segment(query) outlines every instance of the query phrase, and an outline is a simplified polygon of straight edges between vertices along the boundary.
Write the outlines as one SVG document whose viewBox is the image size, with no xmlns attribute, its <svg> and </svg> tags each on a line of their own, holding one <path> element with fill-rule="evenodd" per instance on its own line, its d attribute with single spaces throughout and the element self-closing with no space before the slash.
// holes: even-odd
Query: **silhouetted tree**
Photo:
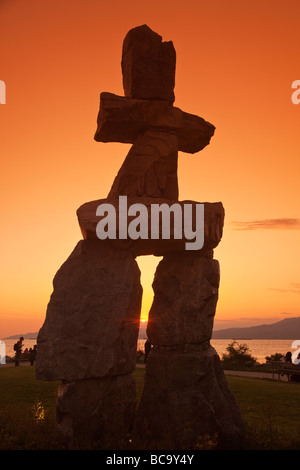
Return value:
<svg viewBox="0 0 300 470">
<path fill-rule="evenodd" d="M 249 353 L 249 347 L 245 344 L 240 344 L 236 341 L 232 341 L 226 348 L 227 353 L 223 354 L 222 359 L 224 367 L 228 366 L 235 367 L 252 367 L 256 362 L 258 360 Z"/>
<path fill-rule="evenodd" d="M 284 355 L 280 353 L 275 353 L 273 354 L 265 357 L 266 361 L 280 361 Z"/>
</svg>

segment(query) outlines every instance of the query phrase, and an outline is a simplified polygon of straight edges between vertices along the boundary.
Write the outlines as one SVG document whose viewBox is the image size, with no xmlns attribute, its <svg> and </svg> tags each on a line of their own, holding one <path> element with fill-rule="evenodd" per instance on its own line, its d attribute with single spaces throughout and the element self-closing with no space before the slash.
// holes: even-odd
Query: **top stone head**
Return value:
<svg viewBox="0 0 300 470">
<path fill-rule="evenodd" d="M 122 59 L 123 84 L 125 97 L 132 98 L 150 100 L 164 100 L 173 103 L 175 99 L 174 91 L 175 81 L 176 53 L 172 42 L 162 42 L 162 37 L 153 31 L 146 25 L 143 25 L 132 29 L 128 32 L 123 42 Z"/>
</svg>

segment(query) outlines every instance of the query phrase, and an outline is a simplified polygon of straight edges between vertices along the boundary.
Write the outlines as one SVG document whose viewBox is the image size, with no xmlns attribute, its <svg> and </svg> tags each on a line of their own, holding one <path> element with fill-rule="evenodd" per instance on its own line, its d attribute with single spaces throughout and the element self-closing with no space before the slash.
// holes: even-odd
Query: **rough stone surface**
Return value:
<svg viewBox="0 0 300 470">
<path fill-rule="evenodd" d="M 149 314 L 147 332 L 149 340 L 154 346 L 195 344 L 209 342 L 211 338 L 214 318 L 218 297 L 219 277 L 219 264 L 217 260 L 192 252 L 182 252 L 166 255 L 157 267 L 153 284 L 154 298 Z"/>
<path fill-rule="evenodd" d="M 157 267 L 153 284 L 154 298 L 149 315 L 147 330 L 148 337 L 153 346 L 147 360 L 144 388 L 136 420 L 135 437 L 138 441 L 139 436 L 148 436 L 149 445 L 164 438 L 165 448 L 177 449 L 192 448 L 209 438 L 217 442 L 235 439 L 240 435 L 243 428 L 243 421 L 236 403 L 228 388 L 225 377 L 220 365 L 219 356 L 210 344 L 217 301 L 220 276 L 218 261 L 212 258 L 212 253 L 205 253 L 201 252 L 179 252 L 166 255 Z"/>
<path fill-rule="evenodd" d="M 153 348 L 147 359 L 144 389 L 136 418 L 135 435 L 138 443 L 139 436 L 147 436 L 148 448 L 156 442 L 163 442 L 164 449 L 185 449 L 194 448 L 207 439 L 215 439 L 219 442 L 226 439 L 236 439 L 243 428 L 243 421 L 236 403 L 229 389 L 216 352 L 212 347 L 203 348 L 191 345 L 184 350 L 178 350 Z"/>
<path fill-rule="evenodd" d="M 77 380 L 86 378 L 129 373 L 135 368 L 136 358 L 136 349 L 139 325 L 142 291 L 139 268 L 131 253 L 117 251 L 93 241 L 80 241 L 73 252 L 57 273 L 53 282 L 54 289 L 47 310 L 45 322 L 38 334 L 36 370 L 37 378 L 43 380 Z"/>
<path fill-rule="evenodd" d="M 228 387 L 216 352 L 210 345 L 219 284 L 219 265 L 212 252 L 222 237 L 224 210 L 221 203 L 204 203 L 204 245 L 200 251 L 186 251 L 186 236 L 174 240 L 173 222 L 171 218 L 170 239 L 162 237 L 162 223 L 156 237 L 151 239 L 151 206 L 165 204 L 169 206 L 190 204 L 195 215 L 196 201 L 178 201 L 177 161 L 178 150 L 194 154 L 208 145 L 215 129 L 213 125 L 196 116 L 173 107 L 174 97 L 176 55 L 172 42 L 163 42 L 146 24 L 129 31 L 123 42 L 122 63 L 124 98 L 108 93 L 101 93 L 95 140 L 102 142 L 121 142 L 133 144 L 106 198 L 84 204 L 77 211 L 78 221 L 84 238 L 56 274 L 53 283 L 54 289 L 47 310 L 46 318 L 37 338 L 38 351 L 36 365 L 37 378 L 43 380 L 61 380 L 57 402 L 58 425 L 70 448 L 88 448 L 95 443 L 102 448 L 118 448 L 131 430 L 136 406 L 135 387 L 131 373 L 135 367 L 142 292 L 139 269 L 134 257 L 146 254 L 165 255 L 157 269 L 153 286 L 155 295 L 149 316 L 148 335 L 153 347 L 147 359 L 144 389 L 135 422 L 135 444 L 138 448 L 139 438 L 144 445 L 174 449 L 197 448 L 198 440 L 217 435 L 231 438 L 240 433 L 243 426 L 241 415 Z M 138 214 L 121 221 L 122 231 L 119 226 L 119 196 L 127 196 L 127 206 L 142 204 L 147 213 L 148 231 L 139 239 L 124 238 L 123 234 Z M 97 206 L 104 203 L 112 204 L 109 208 L 116 216 L 116 239 L 98 240 L 96 230 L 101 217 L 96 215 Z"/>
<path fill-rule="evenodd" d="M 119 240 L 119 227 L 117 222 L 117 226 L 116 240 L 104 240 L 104 242 L 116 248 L 130 251 L 135 256 L 152 254 L 156 256 L 163 256 L 164 254 L 182 251 L 185 251 L 185 243 L 190 240 L 186 239 L 183 232 L 182 240 L 173 238 L 174 234 L 173 227 L 173 220 L 171 220 L 170 240 L 166 239 L 162 239 L 161 224 L 159 230 L 159 239 L 151 239 L 149 231 L 149 238 L 133 240 L 129 238 L 123 240 Z M 204 203 L 204 244 L 202 252 L 210 251 L 218 245 L 221 239 L 223 231 L 224 215 L 224 209 L 222 203 Z M 115 199 L 101 199 L 83 204 L 77 211 L 77 216 L 84 239 L 98 240 L 99 243 L 104 243 L 97 238 L 96 231 L 96 227 L 101 217 L 96 215 L 97 207 L 101 204 L 107 203 L 112 204 L 115 208 L 117 221 L 119 220 L 119 198 Z M 134 203 L 141 204 L 147 207 L 148 214 L 151 214 L 151 204 L 166 204 L 170 207 L 174 204 L 180 204 L 182 208 L 184 204 L 191 204 L 194 212 L 197 202 L 193 201 L 180 201 L 158 198 L 140 197 L 126 199 L 128 207 Z M 151 216 L 148 223 L 149 230 L 151 227 Z M 135 217 L 128 217 L 128 223 Z"/>
<path fill-rule="evenodd" d="M 103 142 L 111 142 L 134 143 L 138 137 L 147 130 L 162 130 L 175 133 L 178 139 L 178 150 L 183 152 L 192 153 L 198 152 L 210 143 L 211 137 L 214 135 L 215 127 L 204 119 L 198 116 L 184 112 L 178 108 L 165 101 L 159 100 L 145 100 L 131 99 L 110 93 L 104 92 L 100 96 L 100 108 L 97 120 L 97 129 L 94 137 L 96 141 Z"/>
<path fill-rule="evenodd" d="M 58 389 L 57 406 L 57 413 L 58 429 L 64 438 L 68 447 L 78 449 L 89 449 L 97 444 L 97 448 L 118 449 L 128 441 L 128 435 L 132 430 L 133 423 L 136 406 L 136 387 L 132 374 L 83 380 L 61 384 Z"/>
<path fill-rule="evenodd" d="M 159 99 L 173 102 L 175 98 L 174 96 L 176 57 L 175 49 L 172 42 L 162 42 L 162 37 L 155 33 L 146 24 L 132 29 L 128 32 L 123 42 L 122 59 L 123 84 L 125 96 L 132 98 L 147 99 Z"/>
<path fill-rule="evenodd" d="M 145 196 L 178 200 L 177 162 L 178 156 L 177 136 L 163 131 L 147 131 L 137 139 L 130 150 L 113 183 L 108 199 L 112 199 L 120 195 L 126 195 L 129 197 L 136 197 Z"/>
</svg>

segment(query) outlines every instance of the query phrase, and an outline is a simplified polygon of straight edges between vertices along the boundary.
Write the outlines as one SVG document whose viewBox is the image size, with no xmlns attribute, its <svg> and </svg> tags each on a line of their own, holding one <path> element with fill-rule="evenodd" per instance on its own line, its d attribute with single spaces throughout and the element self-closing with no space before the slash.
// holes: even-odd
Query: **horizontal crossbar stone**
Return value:
<svg viewBox="0 0 300 470">
<path fill-rule="evenodd" d="M 103 92 L 100 96 L 100 108 L 97 121 L 97 129 L 94 137 L 97 142 L 110 142 L 133 143 L 137 138 L 140 135 L 148 129 L 157 129 L 168 132 L 177 134 L 178 138 L 178 150 L 184 152 L 191 153 L 195 153 L 201 150 L 208 145 L 212 136 L 214 135 L 215 127 L 211 124 L 200 117 L 195 115 L 183 112 L 180 108 L 174 107 L 166 101 L 160 100 L 145 100 L 122 97 L 111 93 Z"/>
<path fill-rule="evenodd" d="M 162 256 L 167 253 L 186 250 L 186 242 L 190 242 L 193 240 L 185 238 L 184 228 L 182 228 L 182 238 L 174 239 L 174 220 L 172 212 L 170 222 L 170 239 L 162 239 L 162 225 L 159 226 L 159 239 L 154 239 L 150 237 L 150 224 L 151 204 L 166 204 L 170 207 L 174 204 L 179 204 L 184 212 L 184 204 L 192 205 L 193 209 L 193 213 L 195 213 L 196 204 L 201 204 L 194 201 L 172 201 L 165 199 L 144 197 L 136 198 L 127 198 L 127 206 L 129 207 L 134 204 L 143 204 L 147 209 L 149 216 L 149 239 L 143 239 L 139 238 L 134 240 L 130 238 L 120 239 L 118 222 L 116 225 L 116 239 L 112 239 L 100 240 L 97 236 L 96 230 L 98 222 L 105 217 L 96 216 L 97 207 L 102 204 L 108 203 L 113 205 L 115 209 L 117 222 L 119 219 L 119 200 L 115 199 L 103 199 L 87 202 L 78 208 L 77 213 L 80 228 L 84 239 L 98 239 L 100 243 L 108 243 L 108 245 L 116 248 L 131 251 L 134 256 L 145 255 L 149 255 Z M 204 202 L 204 244 L 202 248 L 199 252 L 204 253 L 213 249 L 218 245 L 222 237 L 224 220 L 224 209 L 221 202 L 213 203 Z M 133 216 L 128 216 L 127 222 L 128 226 L 135 217 Z M 196 228 L 193 223 L 193 230 Z M 198 252 L 194 250 L 195 255 Z"/>
</svg>

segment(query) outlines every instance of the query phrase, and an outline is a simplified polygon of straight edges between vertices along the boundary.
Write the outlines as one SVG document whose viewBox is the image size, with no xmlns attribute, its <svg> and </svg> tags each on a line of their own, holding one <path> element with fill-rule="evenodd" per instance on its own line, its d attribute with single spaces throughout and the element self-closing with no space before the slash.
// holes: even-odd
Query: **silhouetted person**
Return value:
<svg viewBox="0 0 300 470">
<path fill-rule="evenodd" d="M 151 349 L 151 344 L 149 340 L 147 339 L 144 346 L 145 348 L 145 357 L 144 361 L 146 364 L 147 358 Z"/>
<path fill-rule="evenodd" d="M 285 362 L 288 363 L 292 363 L 292 354 L 291 352 L 287 352 L 285 356 Z"/>
<path fill-rule="evenodd" d="M 287 363 L 292 363 L 292 354 L 289 350 L 289 352 L 287 352 L 284 358 L 284 362 Z M 287 379 L 290 380 L 290 375 L 291 374 L 287 373 L 282 372 L 281 375 L 282 376 L 287 375 Z"/>
<path fill-rule="evenodd" d="M 36 358 L 37 349 L 37 345 L 34 345 L 33 349 L 29 348 L 31 349 L 30 354 L 30 365 L 34 365 L 34 362 Z"/>
<path fill-rule="evenodd" d="M 19 366 L 20 364 L 20 358 L 22 351 L 23 344 L 24 338 L 25 337 L 20 337 L 19 341 L 18 341 L 15 346 L 16 346 L 15 352 L 16 350 L 16 355 L 15 366 Z"/>
</svg>

